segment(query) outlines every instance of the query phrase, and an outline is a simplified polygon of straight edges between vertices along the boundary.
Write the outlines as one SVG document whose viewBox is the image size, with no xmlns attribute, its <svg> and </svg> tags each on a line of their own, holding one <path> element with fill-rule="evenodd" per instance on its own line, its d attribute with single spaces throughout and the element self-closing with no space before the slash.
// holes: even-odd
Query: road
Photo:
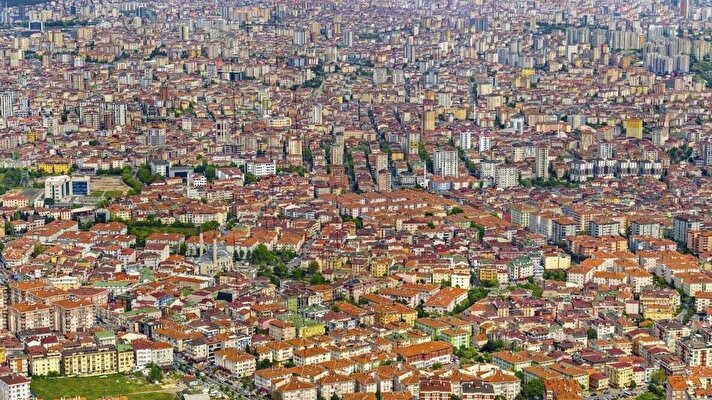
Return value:
<svg viewBox="0 0 712 400">
<path fill-rule="evenodd" d="M 242 386 L 241 380 L 234 377 L 227 377 L 216 375 L 210 366 L 200 367 L 196 367 L 194 362 L 185 358 L 181 354 L 176 354 L 174 358 L 174 365 L 175 369 L 189 375 L 194 376 L 197 371 L 201 374 L 195 379 L 201 382 L 204 386 L 217 391 L 216 395 L 223 395 L 222 388 L 229 387 L 245 398 L 250 400 L 265 399 L 256 391 L 250 390 Z"/>
<path fill-rule="evenodd" d="M 584 397 L 587 400 L 620 400 L 632 398 L 636 398 L 648 389 L 644 386 L 633 389 L 607 389 L 601 392 L 594 392 Z"/>
</svg>

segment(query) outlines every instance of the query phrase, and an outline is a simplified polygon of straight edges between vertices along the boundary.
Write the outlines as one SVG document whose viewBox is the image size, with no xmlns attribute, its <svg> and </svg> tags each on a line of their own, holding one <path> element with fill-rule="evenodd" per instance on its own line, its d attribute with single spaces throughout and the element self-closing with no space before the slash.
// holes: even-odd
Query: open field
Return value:
<svg viewBox="0 0 712 400">
<path fill-rule="evenodd" d="M 92 197 L 109 197 L 113 198 L 123 196 L 130 188 L 124 184 L 120 176 L 94 176 L 91 181 L 91 192 Z"/>
<path fill-rule="evenodd" d="M 130 400 L 175 400 L 175 394 L 166 391 L 159 385 L 151 385 L 124 375 L 109 375 L 107 376 L 85 377 L 51 378 L 33 379 L 31 383 L 31 391 L 41 399 L 47 400 L 80 396 L 89 400 L 97 399 L 102 397 L 124 395 Z"/>
</svg>

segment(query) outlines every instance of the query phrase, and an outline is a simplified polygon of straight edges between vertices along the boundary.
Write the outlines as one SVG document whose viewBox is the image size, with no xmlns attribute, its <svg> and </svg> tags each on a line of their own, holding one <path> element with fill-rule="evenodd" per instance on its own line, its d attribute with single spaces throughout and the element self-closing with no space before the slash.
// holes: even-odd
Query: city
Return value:
<svg viewBox="0 0 712 400">
<path fill-rule="evenodd" d="M 712 0 L 327 0 L 143 1 L 121 0 L 1 0 L 0 5 L 0 391 L 0 400 L 60 399 L 111 400 L 692 400 L 712 398 Z"/>
</svg>

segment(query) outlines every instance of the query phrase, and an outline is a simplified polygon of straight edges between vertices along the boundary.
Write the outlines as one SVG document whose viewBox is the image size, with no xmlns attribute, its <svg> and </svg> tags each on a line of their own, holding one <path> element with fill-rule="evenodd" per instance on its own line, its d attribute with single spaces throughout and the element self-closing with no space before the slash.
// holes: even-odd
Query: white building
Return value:
<svg viewBox="0 0 712 400">
<path fill-rule="evenodd" d="M 505 188 L 517 186 L 518 182 L 518 171 L 516 167 L 510 166 L 498 166 L 495 171 L 495 186 L 498 188 Z"/>
<path fill-rule="evenodd" d="M 84 176 L 71 177 L 66 175 L 62 175 L 58 176 L 52 176 L 45 179 L 45 198 L 52 199 L 56 201 L 62 200 L 71 196 L 86 196 L 91 194 L 90 185 L 90 177 Z"/>
<path fill-rule="evenodd" d="M 489 151 L 491 149 L 492 145 L 492 141 L 490 137 L 484 136 L 480 136 L 479 139 L 479 145 L 478 150 L 481 152 Z"/>
<path fill-rule="evenodd" d="M 275 175 L 276 173 L 276 165 L 273 160 L 261 159 L 256 159 L 247 163 L 246 164 L 246 172 L 254 175 L 258 177 L 264 176 Z"/>
<path fill-rule="evenodd" d="M 462 132 L 460 132 L 460 147 L 464 150 L 468 150 L 472 149 L 472 132 L 466 131 Z"/>
<path fill-rule="evenodd" d="M 25 400 L 30 399 L 31 395 L 30 390 L 30 381 L 26 378 L 19 375 L 8 375 L 0 377 L 0 400 Z"/>
<path fill-rule="evenodd" d="M 537 147 L 535 150 L 535 177 L 543 179 L 549 179 L 549 149 L 546 147 Z"/>
<path fill-rule="evenodd" d="M 459 156 L 457 151 L 453 150 L 439 150 L 435 152 L 434 166 L 435 174 L 445 177 L 446 176 L 458 176 L 458 168 Z"/>
</svg>

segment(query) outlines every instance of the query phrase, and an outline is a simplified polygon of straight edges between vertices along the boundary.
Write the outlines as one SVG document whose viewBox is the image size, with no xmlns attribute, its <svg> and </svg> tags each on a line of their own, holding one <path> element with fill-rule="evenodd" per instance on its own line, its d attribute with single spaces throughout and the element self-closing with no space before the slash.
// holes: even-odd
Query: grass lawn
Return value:
<svg viewBox="0 0 712 400">
<path fill-rule="evenodd" d="M 128 234 L 134 235 L 137 237 L 137 241 L 142 242 L 149 236 L 153 233 L 159 232 L 164 233 L 177 233 L 182 234 L 186 236 L 195 236 L 199 234 L 199 228 L 189 227 L 183 228 L 168 226 L 147 227 L 141 226 L 137 227 L 133 226 L 128 226 Z"/>
<path fill-rule="evenodd" d="M 57 399 L 63 397 L 73 397 L 80 396 L 90 400 L 108 396 L 126 395 L 131 400 L 171 400 L 175 397 L 170 393 L 160 392 L 161 388 L 159 385 L 153 385 L 122 375 L 110 375 L 106 376 L 86 377 L 53 378 L 37 379 L 31 380 L 31 391 L 40 398 L 46 400 Z"/>
</svg>

